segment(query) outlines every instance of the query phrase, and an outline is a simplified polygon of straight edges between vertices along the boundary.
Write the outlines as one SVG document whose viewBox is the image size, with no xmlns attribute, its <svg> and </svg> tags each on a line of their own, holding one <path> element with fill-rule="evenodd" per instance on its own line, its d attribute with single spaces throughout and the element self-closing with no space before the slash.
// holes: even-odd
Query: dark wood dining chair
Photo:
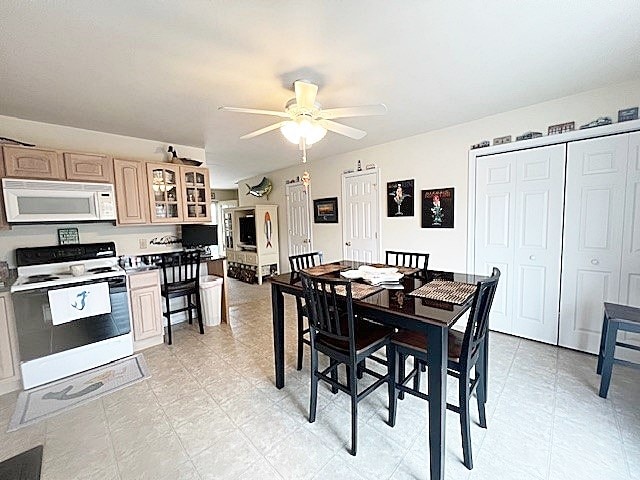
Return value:
<svg viewBox="0 0 640 480">
<path fill-rule="evenodd" d="M 318 380 L 322 380 L 330 384 L 333 392 L 340 390 L 348 394 L 351 399 L 351 446 L 350 453 L 355 456 L 357 452 L 358 403 L 383 384 L 387 384 L 391 396 L 393 381 L 387 362 L 377 359 L 373 354 L 383 347 L 388 347 L 394 329 L 360 319 L 356 321 L 353 310 L 351 283 L 345 280 L 311 276 L 301 271 L 301 277 L 308 315 L 310 328 L 311 356 L 311 386 L 309 422 L 314 423 L 316 416 Z M 377 380 L 359 393 L 358 388 L 357 365 L 367 358 L 387 364 L 387 373 L 384 375 L 364 367 L 362 372 L 372 376 Z M 321 371 L 318 365 L 318 351 L 326 355 L 330 358 L 330 366 Z M 344 385 L 338 381 L 338 367 L 343 364 L 347 367 L 347 381 Z"/>
<path fill-rule="evenodd" d="M 428 268 L 429 254 L 425 253 L 410 252 L 406 252 L 387 250 L 385 263 L 388 265 L 399 266 L 413 268 L 419 268 L 420 270 L 414 274 L 422 277 L 426 277 L 427 270 Z"/>
<path fill-rule="evenodd" d="M 308 337 L 309 329 L 305 324 L 306 310 L 301 297 L 296 297 L 297 321 L 297 370 L 302 370 L 304 344 L 310 345 L 310 341 Z M 312 252 L 289 256 L 290 267 L 292 274 L 298 274 L 300 270 L 316 266 L 321 264 L 320 252 Z"/>
<path fill-rule="evenodd" d="M 167 320 L 167 344 L 172 345 L 171 314 L 187 311 L 189 323 L 193 324 L 193 313 L 195 309 L 198 320 L 200 333 L 204 335 L 204 330 L 200 296 L 199 285 L 200 252 L 196 251 L 182 251 L 162 254 L 160 260 L 160 266 L 162 270 L 162 276 L 161 295 L 165 302 L 165 311 L 163 315 Z M 170 300 L 179 297 L 185 297 L 187 306 L 171 310 Z"/>
<path fill-rule="evenodd" d="M 459 379 L 458 406 L 447 403 L 447 408 L 460 415 L 464 464 L 469 469 L 473 468 L 470 434 L 470 397 L 475 389 L 479 413 L 479 423 L 482 428 L 487 428 L 485 407 L 486 401 L 486 355 L 489 314 L 501 272 L 497 268 L 493 268 L 492 276 L 486 280 L 478 282 L 466 327 L 464 332 L 449 329 L 448 348 L 449 353 L 448 366 L 448 374 Z M 401 330 L 392 336 L 390 358 L 390 369 L 394 374 L 396 380 L 393 384 L 390 401 L 390 425 L 394 426 L 399 392 L 405 392 L 429 401 L 429 395 L 420 392 L 420 364 L 426 364 L 428 343 L 428 339 L 419 333 Z M 416 362 L 411 372 L 404 374 L 404 364 L 407 356 L 412 356 Z M 473 379 L 471 375 L 471 369 L 475 370 Z M 410 386 L 412 378 L 414 384 Z"/>
</svg>

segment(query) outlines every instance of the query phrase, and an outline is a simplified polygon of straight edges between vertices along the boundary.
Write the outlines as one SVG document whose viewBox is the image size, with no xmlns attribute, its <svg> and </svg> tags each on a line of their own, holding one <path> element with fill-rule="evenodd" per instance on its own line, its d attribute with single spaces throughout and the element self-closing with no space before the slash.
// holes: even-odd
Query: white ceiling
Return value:
<svg viewBox="0 0 640 480">
<path fill-rule="evenodd" d="M 4 0 L 0 4 L 0 113 L 27 119 L 196 146 L 206 146 L 208 165 L 215 169 L 216 187 L 229 187 L 242 178 L 299 163 L 299 151 L 276 131 L 251 140 L 238 140 L 241 135 L 272 123 L 269 117 L 218 112 L 217 106 L 228 105 L 280 110 L 292 95 L 291 82 L 302 77 L 320 84 L 318 99 L 325 108 L 384 102 L 390 110 L 386 116 L 346 119 L 342 122 L 369 131 L 365 139 L 356 141 L 330 133 L 308 153 L 314 160 L 618 82 L 640 77 L 640 1 L 574 0 L 504 1 L 349 0 L 233 1 L 67 0 L 45 1 Z"/>
</svg>

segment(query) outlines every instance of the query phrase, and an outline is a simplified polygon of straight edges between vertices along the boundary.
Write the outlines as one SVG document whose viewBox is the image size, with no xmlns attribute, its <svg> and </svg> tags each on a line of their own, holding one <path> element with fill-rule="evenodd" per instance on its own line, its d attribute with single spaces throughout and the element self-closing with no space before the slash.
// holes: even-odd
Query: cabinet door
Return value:
<svg viewBox="0 0 640 480">
<path fill-rule="evenodd" d="M 10 229 L 10 227 L 6 220 L 6 215 L 4 203 L 4 199 L 3 195 L 1 181 L 0 183 L 0 230 Z M 0 147 L 0 178 L 5 178 L 5 171 L 3 157 L 3 151 Z"/>
<path fill-rule="evenodd" d="M 603 313 L 603 301 L 618 302 L 620 290 L 621 260 L 629 138 L 628 134 L 573 142 L 568 145 L 564 236 L 563 247 L 561 308 L 559 345 L 595 353 L 599 347 Z"/>
<path fill-rule="evenodd" d="M 147 224 L 149 219 L 148 210 L 149 206 L 147 196 L 146 173 L 144 163 L 130 160 L 114 159 L 115 189 L 118 224 Z"/>
<path fill-rule="evenodd" d="M 113 166 L 110 158 L 103 155 L 98 155 L 74 153 L 65 152 L 63 154 L 66 176 L 67 180 L 113 183 Z"/>
<path fill-rule="evenodd" d="M 19 373 L 19 369 L 17 343 L 13 313 L 13 309 L 9 294 L 8 293 L 0 295 L 0 383 L 6 380 L 17 379 Z"/>
<path fill-rule="evenodd" d="M 64 180 L 64 167 L 57 151 L 15 146 L 3 146 L 5 172 L 7 177 Z"/>
<path fill-rule="evenodd" d="M 501 270 L 501 277 L 492 308 L 490 324 L 491 329 L 553 344 L 557 343 L 564 185 L 565 149 L 563 144 L 526 150 L 480 157 L 477 164 L 475 271 L 480 274 L 489 274 L 494 266 Z"/>
<path fill-rule="evenodd" d="M 163 335 L 163 330 L 160 293 L 159 286 L 154 286 L 131 290 L 132 315 L 134 338 L 136 342 L 150 338 Z"/>
<path fill-rule="evenodd" d="M 186 222 L 192 222 L 199 223 L 211 221 L 211 196 L 209 174 L 208 168 L 199 168 L 183 166 L 180 168 L 182 181 L 183 195 L 183 220 Z"/>
<path fill-rule="evenodd" d="M 147 163 L 147 176 L 151 223 L 180 223 L 183 219 L 183 205 L 180 167 L 170 164 L 157 164 Z"/>
</svg>

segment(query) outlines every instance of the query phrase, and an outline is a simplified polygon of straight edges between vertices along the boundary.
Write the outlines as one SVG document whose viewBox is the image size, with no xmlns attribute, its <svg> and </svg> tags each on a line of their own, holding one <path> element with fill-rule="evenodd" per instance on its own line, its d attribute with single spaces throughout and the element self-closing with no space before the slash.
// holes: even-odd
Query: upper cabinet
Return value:
<svg viewBox="0 0 640 480">
<path fill-rule="evenodd" d="M 149 220 L 149 206 L 147 192 L 146 170 L 143 162 L 131 160 L 114 159 L 113 163 L 118 224 L 126 225 L 135 224 L 146 224 Z"/>
<path fill-rule="evenodd" d="M 183 221 L 198 223 L 207 222 L 211 221 L 211 193 L 209 175 L 209 169 L 203 168 L 185 166 L 180 166 L 183 196 Z"/>
<path fill-rule="evenodd" d="M 151 223 L 179 223 L 183 221 L 183 201 L 182 196 L 183 192 L 182 187 L 180 166 L 168 163 L 147 163 L 147 178 L 149 198 L 150 214 Z"/>
<path fill-rule="evenodd" d="M 110 157 L 103 155 L 76 153 L 65 152 L 63 155 L 66 175 L 66 179 L 71 180 L 98 182 L 113 183 L 113 170 Z"/>
<path fill-rule="evenodd" d="M 17 146 L 2 146 L 5 170 L 6 177 L 60 180 L 65 178 L 64 165 L 60 156 L 57 151 Z"/>
</svg>

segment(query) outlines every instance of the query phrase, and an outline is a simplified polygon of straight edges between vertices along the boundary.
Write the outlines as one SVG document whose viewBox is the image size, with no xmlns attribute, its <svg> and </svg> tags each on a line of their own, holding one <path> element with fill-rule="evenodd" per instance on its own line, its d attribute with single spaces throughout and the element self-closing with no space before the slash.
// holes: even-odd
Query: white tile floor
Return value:
<svg viewBox="0 0 640 480">
<path fill-rule="evenodd" d="M 231 326 L 210 327 L 203 337 L 192 329 L 177 330 L 173 347 L 161 346 L 144 352 L 153 378 L 36 425 L 10 433 L 4 433 L 15 404 L 15 393 L 0 397 L 0 461 L 38 444 L 44 444 L 43 479 L 261 479 L 394 479 L 427 478 L 426 403 L 411 396 L 399 403 L 398 424 L 392 429 L 386 425 L 387 411 L 386 389 L 380 390 L 361 403 L 359 453 L 354 459 L 345 451 L 350 438 L 349 403 L 346 394 L 331 395 L 326 388 L 321 389 L 317 422 L 307 423 L 309 373 L 295 371 L 295 320 L 291 301 L 287 302 L 287 386 L 281 391 L 274 387 L 269 285 L 251 286 L 231 281 Z M 595 357 L 498 334 L 491 334 L 489 430 L 474 426 L 472 434 L 475 468 L 470 472 L 462 465 L 458 417 L 450 411 L 447 417 L 447 453 L 446 475 L 447 479 L 585 479 L 640 479 L 640 372 L 616 366 L 608 401 L 598 397 Z M 448 392 L 455 398 L 453 379 Z"/>
</svg>

